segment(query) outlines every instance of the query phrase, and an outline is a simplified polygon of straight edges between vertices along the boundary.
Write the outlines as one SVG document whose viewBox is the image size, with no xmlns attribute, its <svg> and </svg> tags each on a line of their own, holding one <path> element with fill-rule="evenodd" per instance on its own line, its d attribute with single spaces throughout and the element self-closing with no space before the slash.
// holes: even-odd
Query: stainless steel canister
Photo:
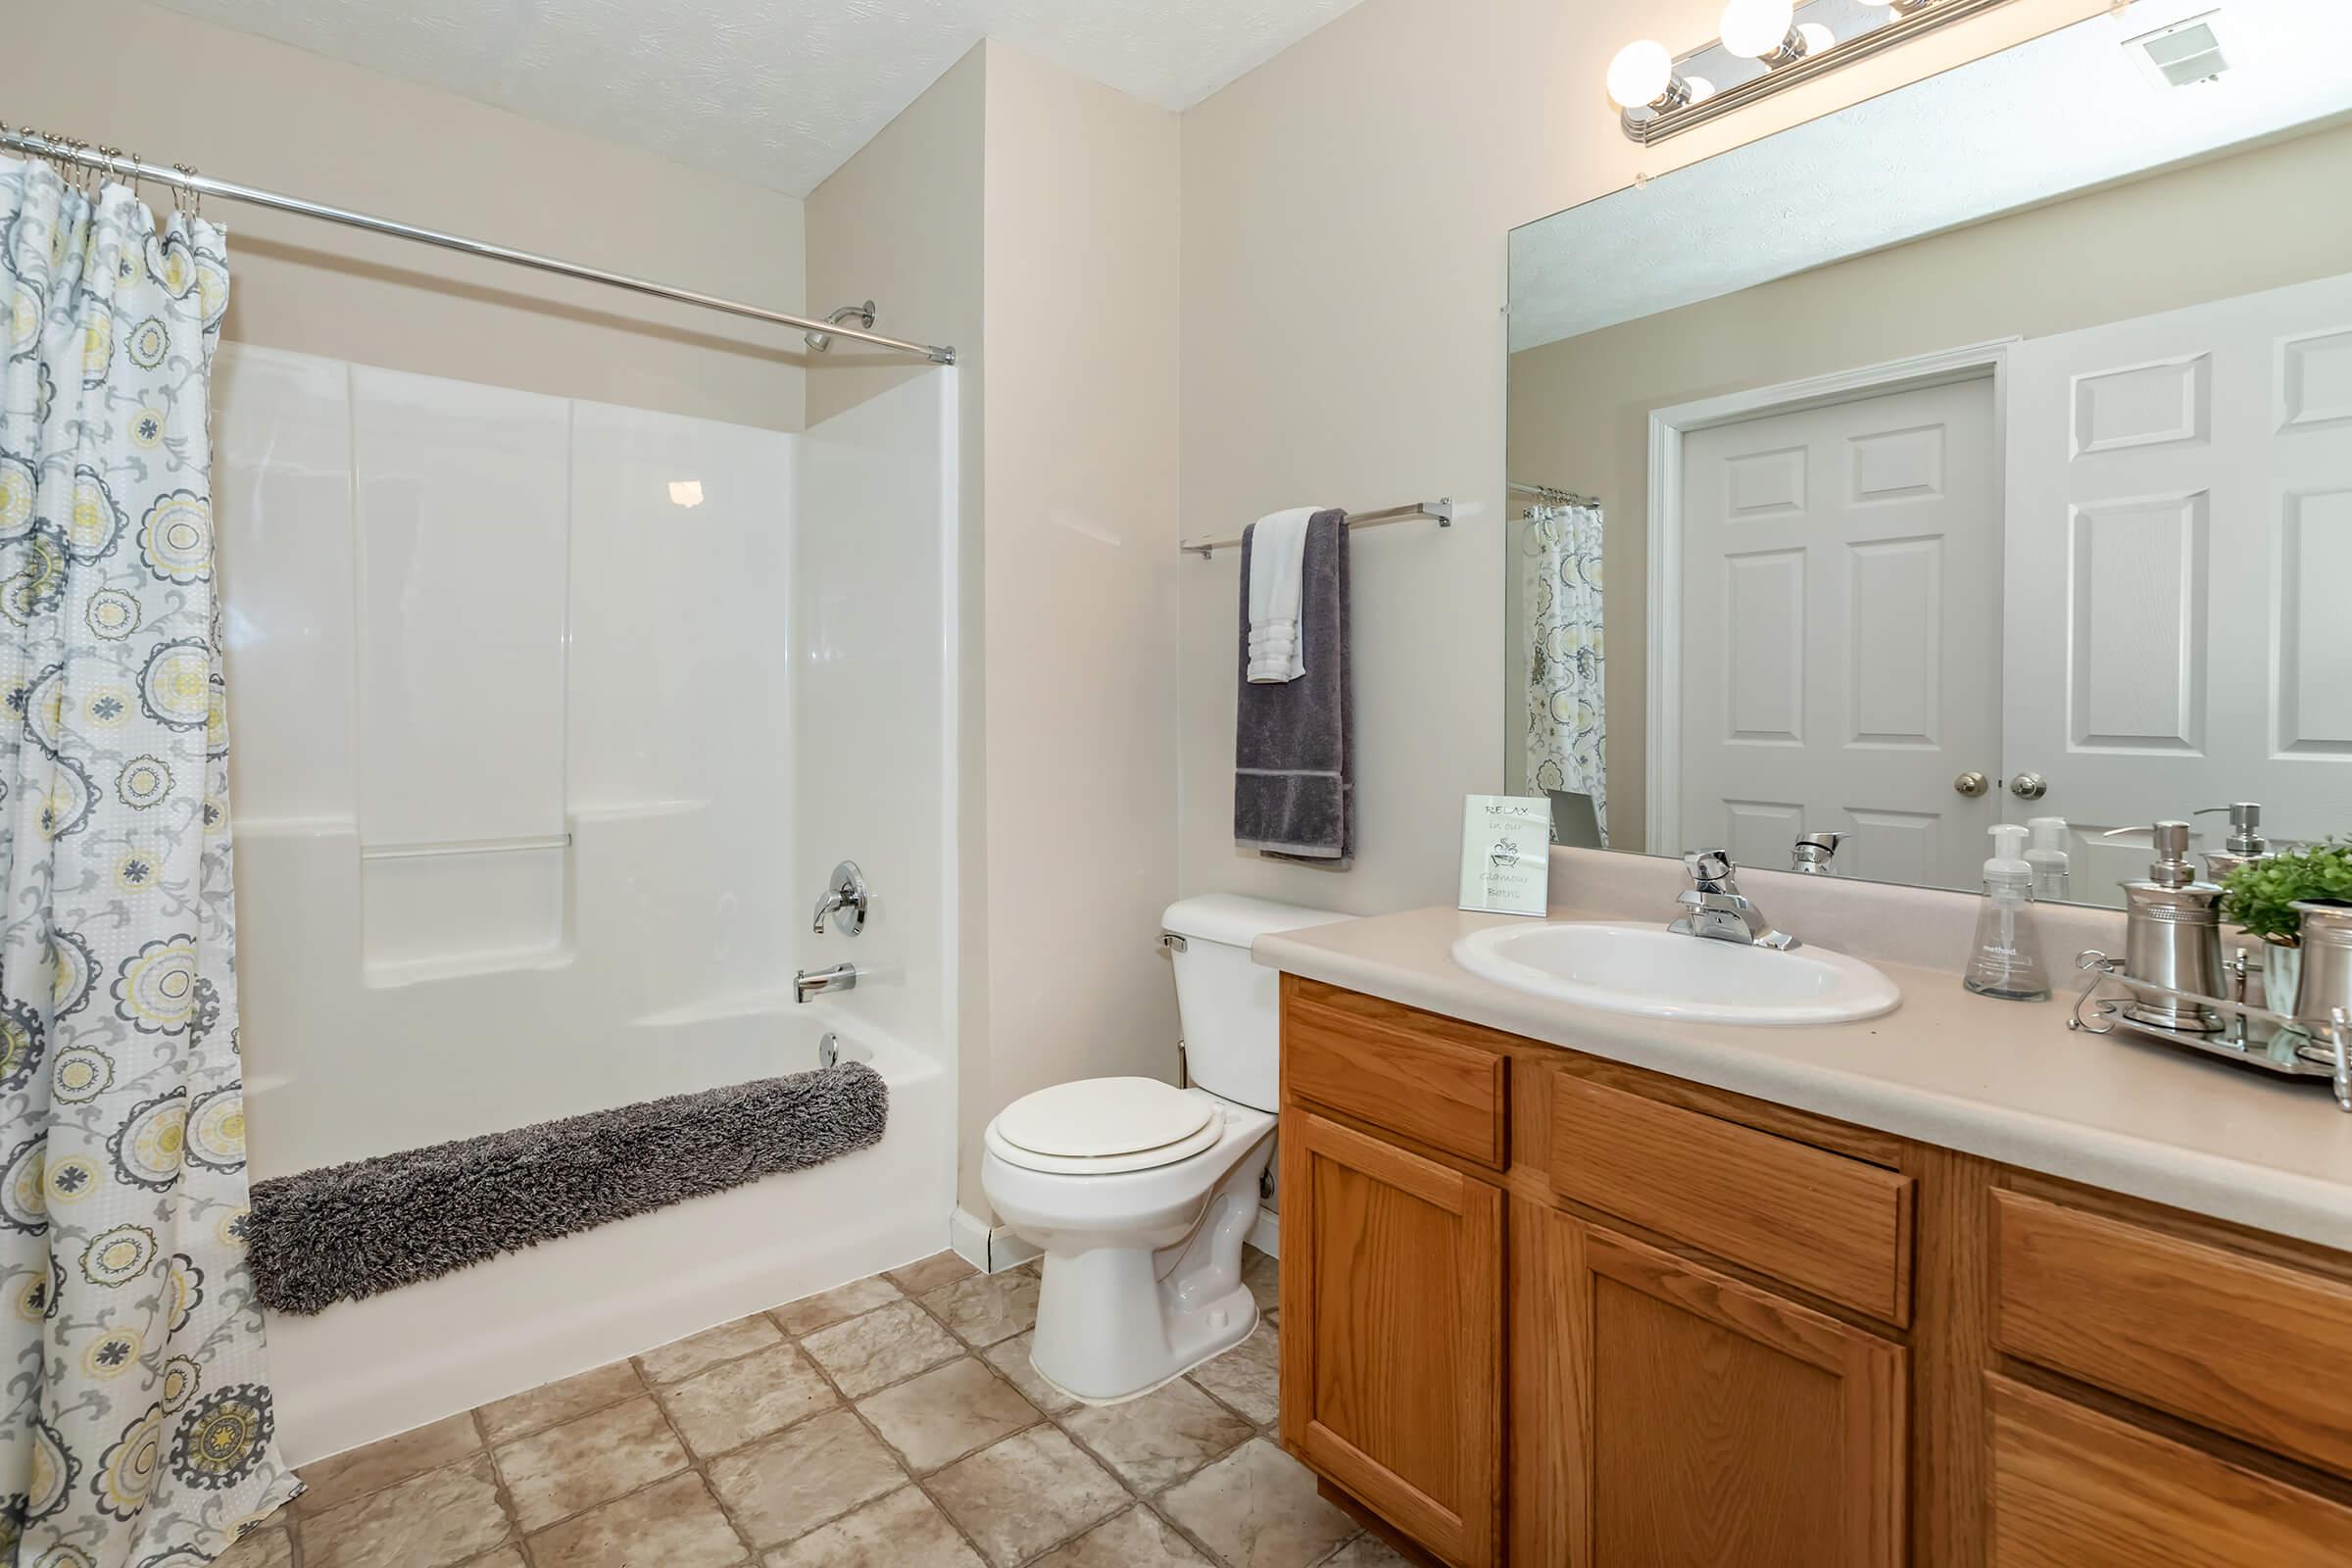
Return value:
<svg viewBox="0 0 2352 1568">
<path fill-rule="evenodd" d="M 2125 972 L 2128 980 L 2214 999 L 2228 995 L 2220 937 L 2219 887 L 2203 882 L 2169 888 L 2150 881 L 2127 884 L 2128 919 Z M 2224 1022 L 2216 1010 L 2180 998 L 2143 992 L 2124 1009 L 2126 1017 L 2158 1027 L 2187 1033 L 2220 1033 Z"/>
<path fill-rule="evenodd" d="M 2305 900 L 2291 906 L 2302 915 L 2300 932 L 2301 967 L 2295 1005 L 2296 1018 L 2307 1023 L 2327 1024 L 2337 1007 L 2352 1011 L 2352 904 Z"/>
</svg>

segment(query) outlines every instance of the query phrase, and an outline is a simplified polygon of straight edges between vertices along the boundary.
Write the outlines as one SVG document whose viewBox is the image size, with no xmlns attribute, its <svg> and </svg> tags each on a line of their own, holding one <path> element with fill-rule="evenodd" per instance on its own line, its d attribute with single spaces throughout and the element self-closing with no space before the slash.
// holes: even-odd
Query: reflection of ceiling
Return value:
<svg viewBox="0 0 2352 1568">
<path fill-rule="evenodd" d="M 163 0 L 171 8 L 348 62 L 792 194 L 806 194 L 986 35 L 1172 110 L 1189 107 L 1356 4 L 1357 0 Z"/>
<path fill-rule="evenodd" d="M 1510 237 L 1512 352 L 1571 337 L 2159 168 L 2352 110 L 2352 5 L 2342 0 L 2141 0 L 2122 16 L 2106 15 L 1516 229 Z M 2155 88 L 2123 42 L 2217 6 L 2232 68 L 2216 82 L 2176 89 Z"/>
</svg>

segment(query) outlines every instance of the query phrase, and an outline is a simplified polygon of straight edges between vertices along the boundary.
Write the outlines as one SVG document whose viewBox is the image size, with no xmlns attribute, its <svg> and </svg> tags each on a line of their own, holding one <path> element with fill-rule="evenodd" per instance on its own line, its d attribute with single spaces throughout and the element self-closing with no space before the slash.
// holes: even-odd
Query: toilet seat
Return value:
<svg viewBox="0 0 2352 1568">
<path fill-rule="evenodd" d="M 1222 1137 L 1224 1118 L 1216 1103 L 1204 1096 L 1184 1093 L 1156 1080 L 1131 1077 L 1082 1080 L 1038 1091 L 1008 1105 L 990 1126 L 990 1142 L 1001 1158 L 1021 1168 L 1063 1175 L 1109 1174 L 1157 1168 L 1183 1160 L 1213 1147 Z"/>
</svg>

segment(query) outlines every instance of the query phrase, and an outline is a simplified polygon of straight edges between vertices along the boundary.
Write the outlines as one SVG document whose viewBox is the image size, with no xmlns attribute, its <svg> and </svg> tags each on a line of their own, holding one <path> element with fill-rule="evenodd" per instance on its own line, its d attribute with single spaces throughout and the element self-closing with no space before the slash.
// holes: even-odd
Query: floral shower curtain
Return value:
<svg viewBox="0 0 2352 1568">
<path fill-rule="evenodd" d="M 1606 843 L 1605 731 L 1602 549 L 1602 514 L 1596 507 L 1542 505 L 1532 509 L 1524 527 L 1523 623 L 1527 629 L 1526 740 L 1526 786 L 1533 792 L 1563 790 L 1589 795 Z"/>
<path fill-rule="evenodd" d="M 261 1319 L 244 1262 L 247 1195 L 233 952 L 225 717 L 214 587 L 207 383 L 228 289 L 223 234 L 201 219 L 175 213 L 161 232 L 133 191 L 112 184 L 93 197 L 43 165 L 0 160 L 0 300 L 6 354 L 0 399 L 0 1563 L 22 1568 L 197 1568 L 298 1489 L 275 1452 Z"/>
</svg>

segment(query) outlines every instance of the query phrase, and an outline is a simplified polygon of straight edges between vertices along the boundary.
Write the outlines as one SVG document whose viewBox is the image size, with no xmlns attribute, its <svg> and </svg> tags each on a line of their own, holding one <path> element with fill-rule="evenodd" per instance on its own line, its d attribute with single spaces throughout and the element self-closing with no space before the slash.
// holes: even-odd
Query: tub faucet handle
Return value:
<svg viewBox="0 0 2352 1568">
<path fill-rule="evenodd" d="M 834 866 L 827 891 L 815 906 L 812 924 L 813 934 L 825 934 L 827 915 L 838 913 L 843 934 L 854 937 L 860 934 L 868 912 L 869 895 L 861 870 L 855 861 L 845 860 Z"/>
</svg>

